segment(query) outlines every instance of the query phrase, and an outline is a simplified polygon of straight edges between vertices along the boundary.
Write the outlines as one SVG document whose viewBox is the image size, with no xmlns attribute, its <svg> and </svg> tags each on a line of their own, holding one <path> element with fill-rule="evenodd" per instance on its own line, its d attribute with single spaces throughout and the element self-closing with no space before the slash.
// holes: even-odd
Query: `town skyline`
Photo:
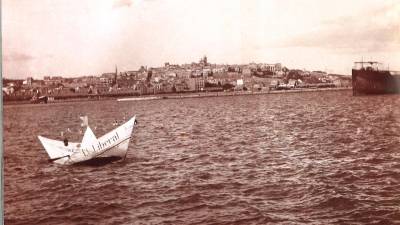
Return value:
<svg viewBox="0 0 400 225">
<path fill-rule="evenodd" d="M 199 57 L 206 55 L 213 64 L 279 63 L 292 69 L 320 70 L 332 73 L 349 75 L 354 61 L 367 60 L 379 61 L 394 70 L 400 70 L 400 2 L 389 0 L 384 1 L 366 0 L 323 2 L 313 0 L 305 1 L 208 1 L 186 1 L 130 0 L 96 1 L 89 0 L 76 2 L 62 0 L 54 1 L 18 1 L 4 0 L 2 6 L 3 60 L 3 77 L 14 79 L 22 79 L 31 76 L 37 79 L 47 76 L 60 76 L 71 77 L 100 74 L 113 71 L 116 64 L 120 71 L 135 70 L 141 66 L 160 67 L 166 62 L 179 65 L 198 61 Z"/>
<path fill-rule="evenodd" d="M 29 77 L 25 80 L 15 80 L 3 79 L 3 92 L 5 101 L 20 101 L 29 100 L 38 104 L 39 98 L 47 102 L 48 98 L 55 100 L 71 98 L 83 98 L 150 95 L 165 94 L 185 94 L 199 92 L 216 92 L 225 95 L 229 92 L 248 93 L 268 93 L 275 90 L 300 90 L 328 88 L 341 89 L 346 89 L 350 88 L 351 77 L 334 74 L 328 74 L 322 71 L 315 71 L 291 70 L 279 63 L 273 64 L 257 64 L 253 63 L 244 65 L 222 65 L 212 64 L 205 55 L 199 61 L 188 64 L 178 65 L 167 62 L 161 67 L 150 68 L 142 66 L 137 70 L 125 71 L 119 71 L 115 66 L 115 71 L 110 73 L 104 73 L 98 76 L 92 75 L 73 78 L 67 78 L 60 76 L 45 76 L 42 80 Z"/>
<path fill-rule="evenodd" d="M 149 71 L 162 69 L 163 70 L 168 70 L 170 66 L 177 68 L 194 72 L 196 67 L 205 59 L 208 60 L 207 56 L 205 54 L 203 57 L 199 57 L 197 61 L 184 63 L 180 64 L 177 63 L 165 62 L 161 65 L 151 67 L 146 65 L 142 65 L 137 68 L 130 68 L 121 70 L 117 65 L 112 65 L 113 67 L 106 71 L 101 71 L 100 73 L 94 74 L 44 74 L 44 76 L 31 74 L 18 78 L 4 76 L 2 77 L 6 79 L 25 80 L 29 78 L 32 78 L 36 80 L 43 80 L 48 78 L 57 77 L 66 78 L 66 79 L 70 78 L 93 77 L 100 77 L 106 74 L 114 74 L 118 75 L 128 73 L 141 71 L 142 70 Z M 225 71 L 227 68 L 232 67 L 237 68 L 245 66 L 254 66 L 259 67 L 263 65 L 266 66 L 270 65 L 271 66 L 279 65 L 281 68 L 285 68 L 289 70 L 299 70 L 313 72 L 311 71 L 320 72 L 324 72 L 328 74 L 328 72 L 324 70 L 307 70 L 307 68 L 289 68 L 282 64 L 278 62 L 273 63 L 261 62 L 252 62 L 240 64 L 221 64 L 215 63 L 208 61 L 207 66 L 202 66 L 207 69 L 211 69 L 209 68 L 218 69 L 224 68 Z M 340 75 L 351 76 L 350 74 L 335 74 Z"/>
</svg>

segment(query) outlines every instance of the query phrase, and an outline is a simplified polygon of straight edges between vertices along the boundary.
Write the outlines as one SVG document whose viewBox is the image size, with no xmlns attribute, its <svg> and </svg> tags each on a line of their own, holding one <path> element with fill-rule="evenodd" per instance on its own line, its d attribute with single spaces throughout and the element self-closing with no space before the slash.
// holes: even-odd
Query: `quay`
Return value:
<svg viewBox="0 0 400 225">
<path fill-rule="evenodd" d="M 171 99 L 192 98 L 196 98 L 219 97 L 236 96 L 251 95 L 261 95 L 272 94 L 295 93 L 312 92 L 331 91 L 342 91 L 351 90 L 351 87 L 340 87 L 336 88 L 316 88 L 302 89 L 282 90 L 260 91 L 248 91 L 226 92 L 204 92 L 188 94 L 183 94 L 167 95 L 159 96 L 155 98 L 151 98 L 146 99 L 146 97 L 145 96 L 143 100 L 163 99 Z M 118 99 L 120 101 L 124 99 Z"/>
<path fill-rule="evenodd" d="M 140 96 L 128 96 L 124 95 L 120 96 L 116 95 L 97 95 L 95 96 L 91 95 L 69 96 L 65 96 L 62 98 L 57 99 L 53 99 L 47 102 L 51 104 L 67 102 L 88 101 L 117 100 L 118 102 L 131 101 L 143 101 L 154 100 L 173 99 L 196 98 L 223 97 L 234 96 L 257 95 L 277 94 L 294 93 L 313 92 L 330 91 L 344 91 L 351 90 L 351 87 L 337 87 L 335 88 L 304 88 L 285 90 L 254 91 L 239 91 L 217 92 L 205 92 L 187 93 L 165 94 L 146 95 Z M 6 105 L 25 104 L 31 104 L 31 101 L 11 101 L 3 103 Z"/>
</svg>

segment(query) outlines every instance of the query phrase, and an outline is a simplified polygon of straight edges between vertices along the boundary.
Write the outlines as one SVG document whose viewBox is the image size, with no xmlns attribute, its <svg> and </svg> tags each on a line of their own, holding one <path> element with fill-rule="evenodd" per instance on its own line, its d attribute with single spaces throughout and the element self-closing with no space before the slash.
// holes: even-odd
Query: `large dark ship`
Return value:
<svg viewBox="0 0 400 225">
<path fill-rule="evenodd" d="M 353 95 L 383 94 L 389 94 L 400 93 L 400 75 L 397 73 L 392 71 L 381 69 L 380 68 L 382 64 L 378 62 L 370 62 L 355 62 L 354 68 L 352 70 L 352 81 Z"/>
</svg>

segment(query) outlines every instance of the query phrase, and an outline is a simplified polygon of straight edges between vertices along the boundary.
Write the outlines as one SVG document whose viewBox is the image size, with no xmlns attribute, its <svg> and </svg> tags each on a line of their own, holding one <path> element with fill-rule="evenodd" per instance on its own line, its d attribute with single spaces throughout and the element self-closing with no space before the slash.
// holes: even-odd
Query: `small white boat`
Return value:
<svg viewBox="0 0 400 225">
<path fill-rule="evenodd" d="M 50 161 L 58 164 L 69 165 L 94 159 L 107 158 L 122 158 L 126 157 L 131 136 L 133 129 L 136 124 L 136 117 L 134 116 L 128 121 L 111 131 L 99 138 L 98 139 L 88 125 L 81 143 L 68 143 L 68 140 L 63 141 L 55 140 L 39 136 L 38 137 L 50 158 Z"/>
</svg>

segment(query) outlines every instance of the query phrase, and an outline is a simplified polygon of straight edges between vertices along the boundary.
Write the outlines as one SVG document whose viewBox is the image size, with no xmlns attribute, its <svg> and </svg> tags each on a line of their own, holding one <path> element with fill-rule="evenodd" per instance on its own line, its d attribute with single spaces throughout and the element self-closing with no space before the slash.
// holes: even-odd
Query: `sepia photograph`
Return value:
<svg viewBox="0 0 400 225">
<path fill-rule="evenodd" d="M 133 224 L 210 225 L 319 224 L 400 224 L 400 0 L 342 0 L 332 1 L 310 0 L 1 0 L 2 112 L 2 177 L 3 223 L 8 225 Z"/>
</svg>

